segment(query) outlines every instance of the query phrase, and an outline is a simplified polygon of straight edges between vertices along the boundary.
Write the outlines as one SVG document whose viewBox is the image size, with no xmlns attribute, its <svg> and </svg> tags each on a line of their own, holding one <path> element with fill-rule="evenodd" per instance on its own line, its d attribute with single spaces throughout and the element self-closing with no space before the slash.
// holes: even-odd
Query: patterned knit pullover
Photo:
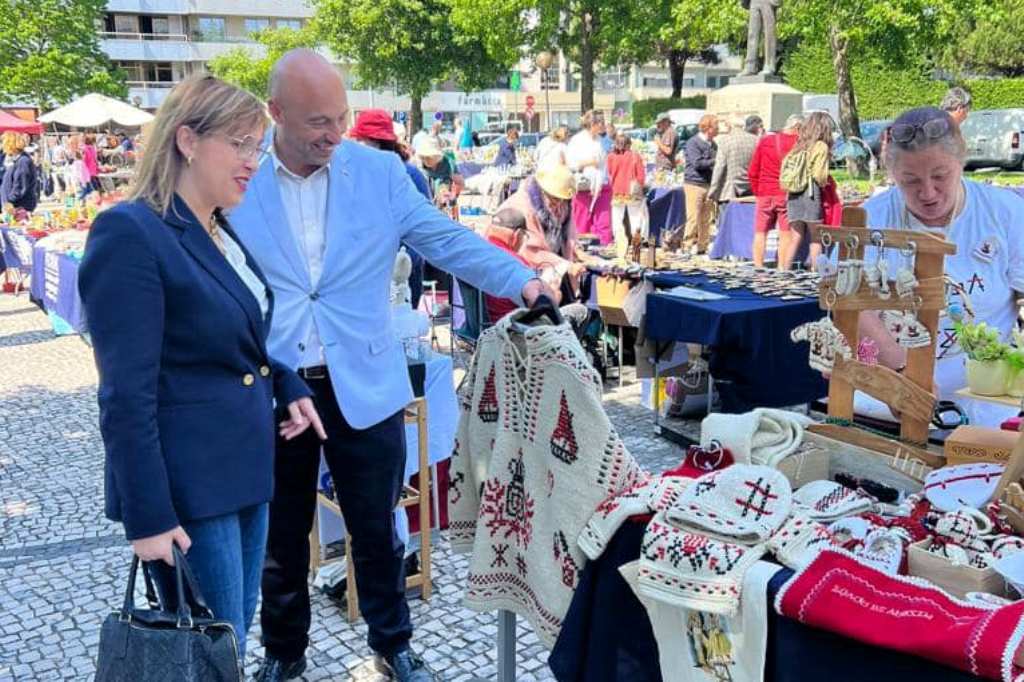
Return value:
<svg viewBox="0 0 1024 682">
<path fill-rule="evenodd" d="M 525 617 L 548 648 L 553 646 L 570 603 L 585 558 L 576 540 L 600 502 L 639 483 L 646 476 L 626 449 L 602 408 L 601 383 L 568 324 L 535 326 L 522 333 L 512 330 L 513 324 L 525 311 L 512 312 L 481 335 L 468 373 L 459 390 L 461 414 L 452 465 L 449 500 L 453 549 L 471 553 L 466 605 L 480 611 L 506 609 Z"/>
</svg>

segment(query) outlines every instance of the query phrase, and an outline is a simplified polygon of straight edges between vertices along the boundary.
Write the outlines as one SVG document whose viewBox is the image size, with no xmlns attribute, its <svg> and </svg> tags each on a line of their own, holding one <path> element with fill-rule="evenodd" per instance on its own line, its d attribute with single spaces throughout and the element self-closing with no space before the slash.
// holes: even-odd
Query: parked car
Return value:
<svg viewBox="0 0 1024 682">
<path fill-rule="evenodd" d="M 860 121 L 861 138 L 870 148 L 877 161 L 879 168 L 882 164 L 881 151 L 882 135 L 893 121 L 887 120 Z M 863 145 L 855 142 L 848 142 L 836 125 L 834 129 L 833 164 L 837 166 L 845 164 L 846 157 L 866 157 L 867 155 Z"/>
<path fill-rule="evenodd" d="M 628 136 L 635 141 L 649 141 L 651 138 L 651 132 L 655 129 L 629 128 L 618 131 Z"/>
<path fill-rule="evenodd" d="M 1024 109 L 973 110 L 961 126 L 967 148 L 966 168 L 994 166 L 1010 169 L 1024 169 Z"/>
</svg>

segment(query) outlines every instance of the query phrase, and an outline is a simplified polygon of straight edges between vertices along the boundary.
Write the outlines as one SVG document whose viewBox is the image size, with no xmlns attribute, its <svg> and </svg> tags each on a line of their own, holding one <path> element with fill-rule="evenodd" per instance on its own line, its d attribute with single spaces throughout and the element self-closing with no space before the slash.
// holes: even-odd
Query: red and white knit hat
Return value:
<svg viewBox="0 0 1024 682">
<path fill-rule="evenodd" d="M 794 513 L 772 537 L 768 543 L 768 550 L 772 552 L 780 563 L 793 570 L 800 570 L 811 563 L 823 549 L 835 546 L 835 538 L 828 528 L 802 513 Z"/>
<path fill-rule="evenodd" d="M 676 503 L 669 507 L 666 513 L 667 521 L 677 526 L 743 544 L 754 544 L 766 542 L 788 517 L 792 504 L 792 490 L 789 482 L 779 470 L 767 466 L 738 464 L 731 467 L 702 476 L 687 488 Z"/>
</svg>

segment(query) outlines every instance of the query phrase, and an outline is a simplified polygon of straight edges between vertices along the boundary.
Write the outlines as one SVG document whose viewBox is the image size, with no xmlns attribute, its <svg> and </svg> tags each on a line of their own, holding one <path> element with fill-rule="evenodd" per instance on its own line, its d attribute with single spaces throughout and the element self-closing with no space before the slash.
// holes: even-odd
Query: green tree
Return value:
<svg viewBox="0 0 1024 682">
<path fill-rule="evenodd" d="M 26 101 L 45 111 L 91 91 L 122 98 L 127 95 L 123 72 L 114 68 L 100 47 L 96 26 L 103 18 L 106 0 L 7 0 L 0 16 L 0 97 L 8 101 Z"/>
<path fill-rule="evenodd" d="M 260 51 L 244 47 L 236 47 L 210 60 L 208 67 L 213 74 L 250 92 L 262 99 L 267 99 L 269 95 L 269 78 L 274 63 L 285 53 L 292 49 L 302 47 L 316 48 L 317 42 L 312 31 L 307 28 L 299 29 L 283 28 L 279 29 L 265 29 L 254 34 L 255 41 L 261 45 Z"/>
<path fill-rule="evenodd" d="M 797 35 L 812 42 L 824 36 L 827 41 L 839 102 L 840 119 L 839 124 L 846 137 L 860 137 L 859 113 L 851 66 L 864 58 L 878 57 L 894 68 L 920 62 L 924 56 L 931 54 L 957 24 L 957 17 L 964 7 L 975 0 L 788 0 L 783 2 L 780 18 L 781 32 L 785 35 Z"/>
<path fill-rule="evenodd" d="M 681 97 L 686 62 L 693 60 L 713 64 L 718 62 L 720 58 L 714 45 L 737 41 L 745 24 L 743 11 L 739 3 L 719 0 L 650 0 L 646 2 L 623 2 L 610 26 L 606 27 L 609 47 L 603 56 L 605 63 L 642 64 L 655 60 L 666 63 L 669 69 L 672 86 L 672 98 Z"/>
<path fill-rule="evenodd" d="M 1024 35 L 1020 32 L 1024 23 L 1024 3 L 1019 0 L 994 0 L 979 8 L 977 14 L 969 15 L 968 21 L 973 18 L 972 25 L 964 40 L 955 42 L 954 65 L 964 69 L 991 75 L 1014 77 L 1024 76 Z"/>
<path fill-rule="evenodd" d="M 559 48 L 572 63 L 579 65 L 581 110 L 593 109 L 595 66 L 609 61 L 612 46 L 617 42 L 616 31 L 630 30 L 631 3 L 623 0 L 448 0 L 452 7 L 452 19 L 459 30 L 480 40 L 489 55 L 500 62 L 515 63 L 520 57 L 554 47 Z"/>
<path fill-rule="evenodd" d="M 413 130 L 422 127 L 422 100 L 437 83 L 452 80 L 468 91 L 490 87 L 515 62 L 490 57 L 478 39 L 455 29 L 451 20 L 451 7 L 446 0 L 314 0 L 315 14 L 313 23 L 317 36 L 336 54 L 353 60 L 356 76 L 363 85 L 371 87 L 395 86 L 400 92 L 408 93 L 412 102 L 411 125 Z"/>
</svg>

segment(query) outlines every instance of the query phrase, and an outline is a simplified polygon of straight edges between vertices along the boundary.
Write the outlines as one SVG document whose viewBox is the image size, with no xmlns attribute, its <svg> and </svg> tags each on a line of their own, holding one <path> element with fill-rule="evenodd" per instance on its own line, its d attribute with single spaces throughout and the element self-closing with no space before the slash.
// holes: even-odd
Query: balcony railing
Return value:
<svg viewBox="0 0 1024 682">
<path fill-rule="evenodd" d="M 155 89 L 168 89 L 173 88 L 176 84 L 175 82 L 159 81 L 142 81 L 130 80 L 125 82 L 129 88 L 146 89 L 144 90 Z"/>
<path fill-rule="evenodd" d="M 120 32 L 99 32 L 100 39 L 121 40 L 146 41 L 189 41 L 189 36 L 182 34 L 142 33 Z"/>
</svg>

